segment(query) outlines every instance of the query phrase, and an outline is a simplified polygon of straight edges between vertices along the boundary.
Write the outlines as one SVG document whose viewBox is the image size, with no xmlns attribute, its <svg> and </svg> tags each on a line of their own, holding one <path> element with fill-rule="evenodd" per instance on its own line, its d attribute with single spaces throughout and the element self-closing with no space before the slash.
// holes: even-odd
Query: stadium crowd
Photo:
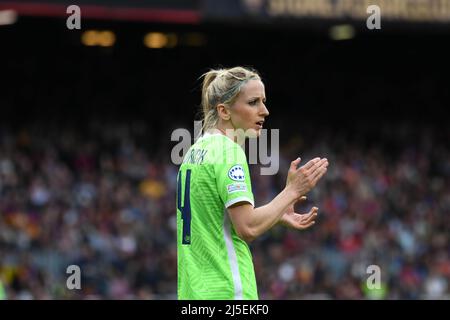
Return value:
<svg viewBox="0 0 450 320">
<path fill-rule="evenodd" d="M 166 143 L 157 154 L 148 150 L 143 143 L 148 134 L 146 123 L 103 123 L 92 121 L 84 131 L 77 127 L 35 125 L 18 130 L 5 126 L 0 133 L 0 299 L 176 299 L 176 218 L 175 201 L 177 166 L 170 161 L 170 132 Z M 259 165 L 251 165 L 252 183 L 257 206 L 264 204 L 280 191 L 284 184 L 290 161 L 300 155 L 305 161 L 315 156 L 326 156 L 330 162 L 329 172 L 304 203 L 296 206 L 297 210 L 305 210 L 313 205 L 319 206 L 319 219 L 314 227 L 302 232 L 277 227 L 250 245 L 253 254 L 260 299 L 440 299 L 450 298 L 450 157 L 448 128 L 420 126 L 400 124 L 337 130 L 324 127 L 319 133 L 311 126 L 301 126 L 297 134 L 281 134 L 281 143 L 278 175 L 261 176 Z M 81 290 L 68 290 L 66 281 L 71 274 L 66 272 L 68 265 L 79 265 L 81 272 Z M 381 271 L 381 286 L 375 290 L 368 285 L 374 266 Z"/>
</svg>

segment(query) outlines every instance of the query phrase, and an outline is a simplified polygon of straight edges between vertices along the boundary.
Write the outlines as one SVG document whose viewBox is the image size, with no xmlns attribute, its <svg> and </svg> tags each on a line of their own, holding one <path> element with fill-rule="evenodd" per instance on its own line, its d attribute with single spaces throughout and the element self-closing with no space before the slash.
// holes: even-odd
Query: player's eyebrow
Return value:
<svg viewBox="0 0 450 320">
<path fill-rule="evenodd" d="M 259 99 L 265 100 L 266 98 L 267 97 L 256 96 L 252 96 L 248 98 L 248 100 L 252 100 Z"/>
</svg>

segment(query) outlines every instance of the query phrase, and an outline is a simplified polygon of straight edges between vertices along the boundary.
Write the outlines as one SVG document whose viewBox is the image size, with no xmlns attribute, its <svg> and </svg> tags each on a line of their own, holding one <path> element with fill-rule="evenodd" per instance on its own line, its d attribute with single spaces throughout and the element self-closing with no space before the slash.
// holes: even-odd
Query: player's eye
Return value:
<svg viewBox="0 0 450 320">
<path fill-rule="evenodd" d="M 248 103 L 251 105 L 252 105 L 252 106 L 257 104 L 258 100 L 257 98 L 256 100 L 252 100 Z"/>
</svg>

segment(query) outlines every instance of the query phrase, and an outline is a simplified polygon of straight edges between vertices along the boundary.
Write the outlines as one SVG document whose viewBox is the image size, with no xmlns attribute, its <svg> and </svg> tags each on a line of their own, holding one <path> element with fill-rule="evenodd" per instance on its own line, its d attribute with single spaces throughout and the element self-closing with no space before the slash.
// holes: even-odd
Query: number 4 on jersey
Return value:
<svg viewBox="0 0 450 320">
<path fill-rule="evenodd" d="M 191 245 L 191 219 L 190 196 L 190 184 L 191 170 L 187 168 L 186 173 L 186 177 L 184 187 L 184 197 L 183 206 L 181 206 L 181 200 L 182 190 L 181 186 L 182 180 L 182 172 L 180 171 L 178 175 L 177 194 L 177 206 L 181 213 L 181 218 L 183 222 L 182 245 L 183 244 Z"/>
</svg>

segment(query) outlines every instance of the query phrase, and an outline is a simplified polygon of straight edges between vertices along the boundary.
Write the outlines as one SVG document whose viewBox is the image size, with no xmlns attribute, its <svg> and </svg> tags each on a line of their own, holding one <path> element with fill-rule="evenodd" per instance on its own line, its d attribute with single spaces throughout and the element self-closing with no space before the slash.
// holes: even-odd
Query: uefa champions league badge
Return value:
<svg viewBox="0 0 450 320">
<path fill-rule="evenodd" d="M 233 168 L 232 166 L 228 172 L 228 175 L 230 179 L 241 182 L 245 181 L 245 174 L 243 169 L 241 165 L 234 165 Z"/>
</svg>

